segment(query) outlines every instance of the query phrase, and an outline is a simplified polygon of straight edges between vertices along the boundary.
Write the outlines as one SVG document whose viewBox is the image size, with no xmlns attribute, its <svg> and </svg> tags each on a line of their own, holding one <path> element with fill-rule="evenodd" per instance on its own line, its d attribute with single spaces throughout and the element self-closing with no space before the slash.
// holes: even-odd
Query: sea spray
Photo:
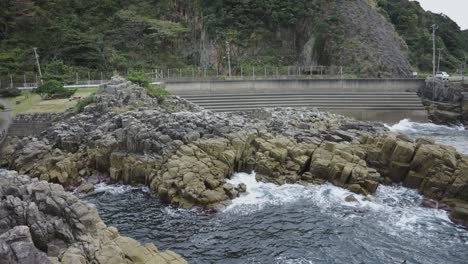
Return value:
<svg viewBox="0 0 468 264">
<path fill-rule="evenodd" d="M 155 196 L 141 190 L 119 186 L 103 186 L 107 194 L 88 198 L 88 200 L 96 204 L 102 216 L 109 225 L 117 227 L 122 234 L 129 235 L 144 243 L 155 242 L 158 248 L 169 248 L 181 254 L 191 263 L 343 263 L 421 263 L 463 263 L 466 259 L 466 248 L 468 244 L 468 232 L 450 222 L 445 211 L 421 207 L 423 197 L 415 191 L 399 186 L 380 186 L 374 195 L 368 196 L 353 194 L 347 190 L 329 184 L 305 186 L 294 184 L 280 186 L 257 181 L 254 174 L 238 173 L 229 182 L 233 184 L 246 183 L 247 193 L 233 200 L 233 204 L 221 212 L 213 213 L 196 210 L 178 209 L 164 204 Z M 346 202 L 344 198 L 352 194 L 358 202 Z"/>
<path fill-rule="evenodd" d="M 462 126 L 455 126 L 451 127 L 442 125 L 438 125 L 430 123 L 423 123 L 413 122 L 407 119 L 405 119 L 394 125 L 386 125 L 387 128 L 394 132 L 400 132 L 408 135 L 413 138 L 422 137 L 433 139 L 437 143 L 452 146 L 456 148 L 460 153 L 468 154 L 468 131 Z"/>
<path fill-rule="evenodd" d="M 451 224 L 446 211 L 421 207 L 423 197 L 414 190 L 408 189 L 398 185 L 392 186 L 388 186 L 380 185 L 374 195 L 365 196 L 352 193 L 345 189 L 329 184 L 304 186 L 297 184 L 286 184 L 281 186 L 270 183 L 264 183 L 256 180 L 255 174 L 238 173 L 228 182 L 235 185 L 242 183 L 246 184 L 248 192 L 233 200 L 233 202 L 224 212 L 234 212 L 237 214 L 250 214 L 258 210 L 261 210 L 268 206 L 282 206 L 298 202 L 307 203 L 316 206 L 325 213 L 330 212 L 339 212 L 336 208 L 345 207 L 353 207 L 357 209 L 358 215 L 367 214 L 387 215 L 378 220 L 382 226 L 391 226 L 411 230 L 419 229 L 420 224 L 431 222 L 436 225 L 440 224 L 444 225 Z M 346 202 L 345 198 L 351 195 L 355 196 L 356 202 Z M 348 214 L 349 218 L 357 215 Z"/>
</svg>

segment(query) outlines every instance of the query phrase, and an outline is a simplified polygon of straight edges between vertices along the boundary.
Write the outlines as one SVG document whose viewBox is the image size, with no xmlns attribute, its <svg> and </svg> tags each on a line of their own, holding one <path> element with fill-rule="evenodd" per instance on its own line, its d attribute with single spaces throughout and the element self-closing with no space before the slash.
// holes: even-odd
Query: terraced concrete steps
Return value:
<svg viewBox="0 0 468 264">
<path fill-rule="evenodd" d="M 425 110 L 419 97 L 413 92 L 381 92 L 377 93 L 355 92 L 311 92 L 309 93 L 279 93 L 245 94 L 229 94 L 207 95 L 179 95 L 182 97 L 207 109 L 220 112 L 243 111 L 249 111 L 260 108 L 267 107 L 314 107 L 325 110 L 390 110 L 399 110 L 408 111 Z"/>
</svg>

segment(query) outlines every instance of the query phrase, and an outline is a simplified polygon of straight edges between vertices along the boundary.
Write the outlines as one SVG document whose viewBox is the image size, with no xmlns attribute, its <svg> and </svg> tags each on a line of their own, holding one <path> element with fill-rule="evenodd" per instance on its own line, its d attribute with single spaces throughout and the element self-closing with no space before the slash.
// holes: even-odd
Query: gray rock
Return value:
<svg viewBox="0 0 468 264">
<path fill-rule="evenodd" d="M 236 189 L 239 193 L 243 193 L 247 192 L 247 187 L 244 183 L 240 183 L 236 188 Z"/>
<path fill-rule="evenodd" d="M 3 263 L 31 264 L 43 263 L 46 264 L 50 263 L 46 253 L 42 252 L 34 246 L 30 232 L 30 229 L 26 226 L 16 226 L 11 229 L 0 235 L 0 262 Z"/>
</svg>

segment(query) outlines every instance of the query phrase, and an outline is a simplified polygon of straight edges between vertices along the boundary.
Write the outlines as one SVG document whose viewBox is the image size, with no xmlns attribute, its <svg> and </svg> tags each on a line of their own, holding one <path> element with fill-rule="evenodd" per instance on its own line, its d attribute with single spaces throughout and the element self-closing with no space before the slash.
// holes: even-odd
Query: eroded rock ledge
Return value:
<svg viewBox="0 0 468 264">
<path fill-rule="evenodd" d="M 438 145 L 424 139 L 413 140 L 401 134 L 390 133 L 383 125 L 359 122 L 340 116 L 307 109 L 268 109 L 250 113 L 228 114 L 205 111 L 175 96 L 160 101 L 149 97 L 142 88 L 134 86 L 119 78 L 114 78 L 111 84 L 103 88 L 103 92 L 96 96 L 96 103 L 86 107 L 84 112 L 70 117 L 57 123 L 38 138 L 11 139 L 3 150 L 4 164 L 15 170 L 41 179 L 66 185 L 79 184 L 88 176 L 99 174 L 108 175 L 113 181 L 131 184 L 146 184 L 164 200 L 184 207 L 201 206 L 216 208 L 229 204 L 231 199 L 243 191 L 245 186 L 232 186 L 225 181 L 236 172 L 256 170 L 258 179 L 278 184 L 291 183 L 322 183 L 328 181 L 357 193 L 372 194 L 380 184 L 402 183 L 408 187 L 417 189 L 428 198 L 443 202 L 444 206 L 451 210 L 453 220 L 468 223 L 468 160 L 451 147 Z"/>
<path fill-rule="evenodd" d="M 116 263 L 155 263 L 179 264 L 188 263 L 172 251 L 160 251 L 152 244 L 142 245 L 131 238 L 120 236 L 116 228 L 108 227 L 102 222 L 94 205 L 81 201 L 73 195 L 64 191 L 62 186 L 20 175 L 12 171 L 0 170 L 0 263 L 7 263 Z"/>
</svg>

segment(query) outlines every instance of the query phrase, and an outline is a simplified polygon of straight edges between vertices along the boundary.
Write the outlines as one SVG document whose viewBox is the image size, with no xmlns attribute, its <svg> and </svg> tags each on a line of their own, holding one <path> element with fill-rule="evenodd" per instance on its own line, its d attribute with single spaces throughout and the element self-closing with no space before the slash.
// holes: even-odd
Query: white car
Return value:
<svg viewBox="0 0 468 264">
<path fill-rule="evenodd" d="M 437 72 L 435 76 L 437 78 L 441 79 L 445 81 L 448 81 L 450 76 L 450 75 L 445 72 Z"/>
</svg>

